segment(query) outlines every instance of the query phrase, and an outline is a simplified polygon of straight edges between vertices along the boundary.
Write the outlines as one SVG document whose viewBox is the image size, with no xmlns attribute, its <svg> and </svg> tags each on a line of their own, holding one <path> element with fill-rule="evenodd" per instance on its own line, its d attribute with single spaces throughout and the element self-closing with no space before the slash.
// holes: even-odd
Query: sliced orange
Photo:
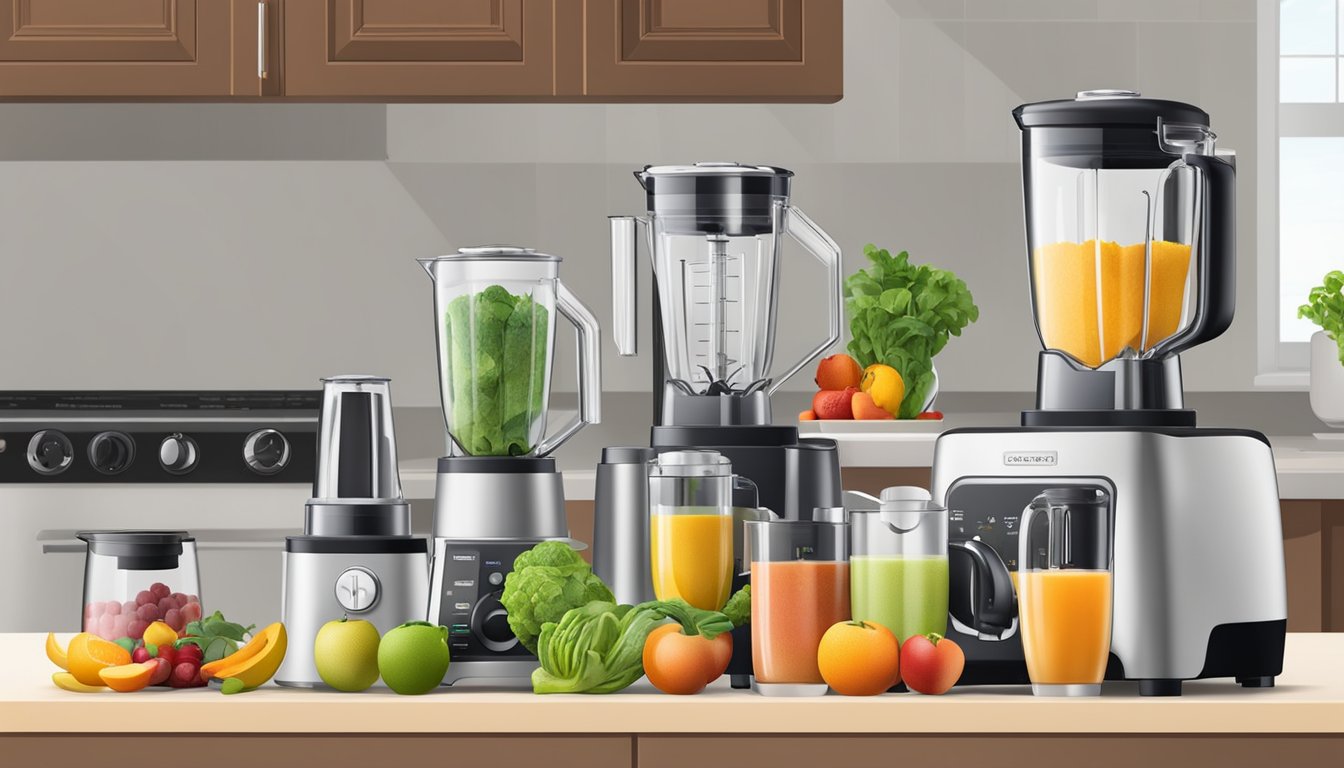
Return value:
<svg viewBox="0 0 1344 768">
<path fill-rule="evenodd" d="M 133 692 L 146 688 L 157 666 L 157 662 L 152 661 L 144 663 L 134 663 L 103 668 L 98 673 L 103 683 L 114 691 L 123 692 Z"/>
<path fill-rule="evenodd" d="M 48 633 L 46 640 L 45 649 L 47 657 L 57 666 L 63 670 L 68 670 L 69 666 L 66 650 L 57 643 L 54 633 Z"/>
<path fill-rule="evenodd" d="M 104 684 L 98 673 L 105 668 L 131 664 L 131 655 L 125 649 L 114 643 L 88 633 L 81 633 L 72 640 L 67 650 L 68 667 L 71 674 L 81 683 L 88 686 L 100 686 Z"/>
<path fill-rule="evenodd" d="M 77 680 L 70 672 L 57 672 L 52 675 L 53 683 L 59 687 L 65 690 L 78 693 L 96 693 L 108 691 L 107 687 L 100 685 L 94 686 L 86 685 Z"/>
</svg>

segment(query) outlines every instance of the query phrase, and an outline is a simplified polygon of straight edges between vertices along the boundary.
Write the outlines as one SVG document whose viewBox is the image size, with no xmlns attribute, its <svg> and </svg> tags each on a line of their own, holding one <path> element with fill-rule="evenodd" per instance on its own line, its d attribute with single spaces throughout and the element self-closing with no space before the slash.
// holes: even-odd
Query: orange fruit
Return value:
<svg viewBox="0 0 1344 768">
<path fill-rule="evenodd" d="M 63 670 L 68 670 L 69 666 L 66 650 L 57 643 L 54 633 L 49 632 L 46 639 L 45 648 L 47 657 L 57 666 Z"/>
<path fill-rule="evenodd" d="M 115 691 L 122 692 L 133 692 L 146 688 L 158 665 L 156 661 L 142 663 L 134 663 L 102 668 L 98 673 L 103 684 Z"/>
<path fill-rule="evenodd" d="M 863 372 L 857 361 L 849 355 L 841 353 L 823 358 L 818 365 L 815 381 L 820 390 L 843 390 L 849 387 L 858 387 Z"/>
<path fill-rule="evenodd" d="M 92 686 L 84 684 L 75 679 L 71 673 L 67 672 L 57 672 L 52 675 L 53 684 L 65 690 L 78 693 L 94 693 L 105 692 L 109 689 L 102 685 Z"/>
<path fill-rule="evenodd" d="M 894 417 L 898 416 L 901 403 L 904 399 L 906 387 L 901 374 L 889 365 L 875 364 L 870 366 L 862 373 L 861 390 L 869 395 L 874 403 L 888 412 Z"/>
<path fill-rule="evenodd" d="M 875 404 L 870 394 L 865 392 L 856 392 L 851 401 L 854 420 L 894 420 L 893 414 Z"/>
<path fill-rule="evenodd" d="M 798 421 L 807 421 L 816 420 L 816 413 L 810 409 L 799 412 Z"/>
<path fill-rule="evenodd" d="M 846 621 L 834 624 L 824 633 L 818 648 L 818 667 L 825 682 L 834 690 L 842 695 L 865 696 L 881 694 L 899 682 L 899 641 L 886 627 L 873 622 Z"/>
<path fill-rule="evenodd" d="M 100 686 L 105 684 L 98 673 L 105 668 L 131 664 L 131 654 L 118 645 L 89 633 L 80 633 L 73 638 L 67 650 L 67 656 L 69 671 L 79 683 L 89 686 Z"/>
</svg>

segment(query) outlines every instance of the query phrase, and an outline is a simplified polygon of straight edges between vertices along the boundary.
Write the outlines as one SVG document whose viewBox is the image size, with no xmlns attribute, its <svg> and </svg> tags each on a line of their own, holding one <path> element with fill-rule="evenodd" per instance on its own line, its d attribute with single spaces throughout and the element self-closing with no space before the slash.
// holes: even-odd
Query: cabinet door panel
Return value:
<svg viewBox="0 0 1344 768">
<path fill-rule="evenodd" d="M 546 96 L 552 94 L 553 18 L 551 0 L 456 0 L 451 3 L 428 3 L 417 0 L 328 0 L 327 2 L 286 3 L 286 93 L 290 95 L 406 96 Z"/>
<path fill-rule="evenodd" d="M 585 0 L 587 41 L 585 93 L 594 96 L 781 101 L 836 101 L 842 93 L 841 2 L 822 0 Z"/>
<path fill-rule="evenodd" d="M 0 96 L 222 96 L 230 94 L 231 32 L 230 3 L 222 0 L 13 0 L 0 4 Z"/>
</svg>

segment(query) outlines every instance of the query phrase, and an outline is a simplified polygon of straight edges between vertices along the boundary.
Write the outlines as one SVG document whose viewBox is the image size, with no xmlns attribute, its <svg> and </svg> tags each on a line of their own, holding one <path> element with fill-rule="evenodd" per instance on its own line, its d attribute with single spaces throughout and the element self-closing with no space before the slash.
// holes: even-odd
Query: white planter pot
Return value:
<svg viewBox="0 0 1344 768">
<path fill-rule="evenodd" d="M 1318 331 L 1311 337 L 1310 348 L 1311 361 L 1310 368 L 1310 403 L 1313 413 L 1323 422 L 1332 427 L 1344 429 L 1344 364 L 1340 362 L 1338 344 L 1322 331 Z"/>
</svg>

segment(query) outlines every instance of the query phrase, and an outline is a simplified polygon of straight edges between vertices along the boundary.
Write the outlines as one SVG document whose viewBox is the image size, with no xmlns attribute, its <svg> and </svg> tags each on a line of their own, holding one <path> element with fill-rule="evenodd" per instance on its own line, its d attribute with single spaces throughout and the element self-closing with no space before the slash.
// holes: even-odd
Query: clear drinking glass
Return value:
<svg viewBox="0 0 1344 768">
<path fill-rule="evenodd" d="M 649 462 L 650 558 L 655 596 L 661 600 L 679 598 L 696 607 L 706 610 L 720 610 L 727 601 L 734 571 L 734 517 L 733 490 L 735 485 L 751 482 L 733 475 L 730 460 L 714 450 L 687 450 L 663 453 Z"/>
<path fill-rule="evenodd" d="M 787 520 L 745 522 L 751 573 L 751 597 L 753 672 L 759 693 L 766 695 L 821 695 L 827 690 L 816 661 L 821 636 L 834 624 L 850 618 L 848 527 L 845 523 Z"/>
<path fill-rule="evenodd" d="M 484 456 L 546 455 L 585 424 L 599 421 L 600 396 L 599 329 L 596 319 L 557 278 L 561 257 L 503 245 L 459 249 L 458 253 L 418 260 L 434 280 L 434 303 L 442 408 L 455 455 Z M 579 330 L 579 414 L 555 434 L 546 436 L 556 309 Z"/>
<path fill-rule="evenodd" d="M 878 623 L 890 630 L 902 643 L 915 634 L 945 633 L 948 619 L 949 571 L 947 550 L 948 516 L 945 508 L 932 503 L 929 493 L 922 488 L 894 487 L 883 490 L 878 509 L 854 510 L 849 511 L 851 607 L 854 619 Z"/>
<path fill-rule="evenodd" d="M 1034 694 L 1049 696 L 1099 696 L 1109 656 L 1112 624 L 1112 544 L 1110 498 L 1098 489 L 1077 487 L 1043 490 L 1023 512 L 1019 540 L 1018 601 L 1023 650 Z"/>
</svg>

